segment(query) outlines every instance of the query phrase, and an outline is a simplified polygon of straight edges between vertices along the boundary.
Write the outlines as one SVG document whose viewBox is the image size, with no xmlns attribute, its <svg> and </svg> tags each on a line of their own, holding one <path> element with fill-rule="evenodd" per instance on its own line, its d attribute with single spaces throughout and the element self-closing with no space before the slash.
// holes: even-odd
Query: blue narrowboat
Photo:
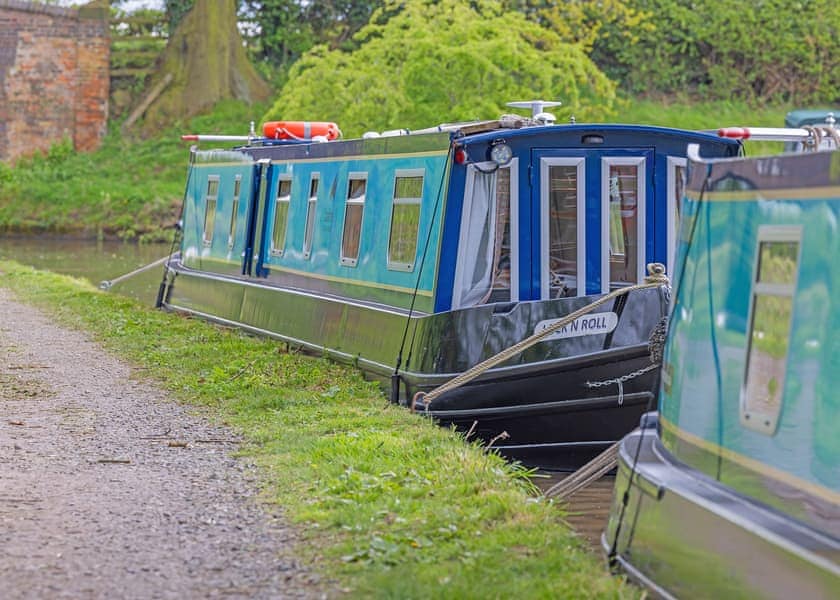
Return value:
<svg viewBox="0 0 840 600">
<path fill-rule="evenodd" d="M 736 156 L 742 144 L 706 133 L 647 126 L 608 124 L 555 124 L 544 102 L 533 102 L 531 117 L 504 115 L 498 120 L 442 125 L 425 130 L 370 133 L 359 139 L 325 141 L 309 135 L 308 123 L 272 124 L 263 130 L 275 136 L 253 137 L 231 150 L 192 150 L 183 212 L 180 251 L 168 265 L 159 303 L 163 306 L 277 338 L 361 368 L 391 391 L 392 401 L 406 403 L 611 291 L 642 282 L 647 262 L 672 263 L 688 143 L 696 143 L 706 157 Z M 667 289 L 635 290 L 577 321 L 463 386 L 418 407 L 445 425 L 455 425 L 493 444 L 510 457 L 527 459 L 551 455 L 567 468 L 584 462 L 631 430 L 650 403 L 658 372 L 648 356 L 648 336 L 668 310 Z M 296 132 L 276 141 L 276 132 L 293 126 Z M 314 123 L 327 133 L 338 129 Z M 596 385 L 621 379 L 617 385 Z"/>
<path fill-rule="evenodd" d="M 837 598 L 840 593 L 840 309 L 840 234 L 840 137 L 830 124 L 819 131 L 826 149 L 759 158 L 709 159 L 691 158 L 683 214 L 677 273 L 658 396 L 658 412 L 644 415 L 641 427 L 622 440 L 610 519 L 602 541 L 610 561 L 664 597 L 719 598 Z M 806 147 L 816 145 L 810 133 L 800 131 Z"/>
</svg>

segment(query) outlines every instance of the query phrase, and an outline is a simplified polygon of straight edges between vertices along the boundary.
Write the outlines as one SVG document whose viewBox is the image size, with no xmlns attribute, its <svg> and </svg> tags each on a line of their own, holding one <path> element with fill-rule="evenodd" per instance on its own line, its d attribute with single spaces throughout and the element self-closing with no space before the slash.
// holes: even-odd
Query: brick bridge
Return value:
<svg viewBox="0 0 840 600">
<path fill-rule="evenodd" d="M 107 2 L 93 2 L 76 9 L 58 7 L 19 0 L 0 0 L 0 161 L 10 161 L 38 150 L 45 150 L 65 136 L 71 139 L 77 150 L 91 150 L 98 147 L 106 131 L 108 111 L 110 45 Z"/>
</svg>

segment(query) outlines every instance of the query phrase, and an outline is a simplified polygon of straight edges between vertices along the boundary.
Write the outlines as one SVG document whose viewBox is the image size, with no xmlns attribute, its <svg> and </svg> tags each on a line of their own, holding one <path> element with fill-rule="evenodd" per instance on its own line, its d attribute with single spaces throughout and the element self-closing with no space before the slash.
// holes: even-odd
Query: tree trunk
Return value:
<svg viewBox="0 0 840 600">
<path fill-rule="evenodd" d="M 159 66 L 146 89 L 151 90 L 170 73 L 173 79 L 146 109 L 142 126 L 145 133 L 154 132 L 181 119 L 185 119 L 204 111 L 223 99 L 238 99 L 249 103 L 268 99 L 271 92 L 269 87 L 259 76 L 247 58 L 237 26 L 236 0 L 202 0 L 186 15 L 170 38 L 168 44 L 159 61 Z"/>
</svg>

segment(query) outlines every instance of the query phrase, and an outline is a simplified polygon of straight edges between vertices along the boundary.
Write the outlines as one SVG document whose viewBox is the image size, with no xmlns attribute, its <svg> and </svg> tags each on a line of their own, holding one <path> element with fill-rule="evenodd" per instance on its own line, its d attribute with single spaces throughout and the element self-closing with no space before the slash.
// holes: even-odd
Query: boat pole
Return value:
<svg viewBox="0 0 840 600">
<path fill-rule="evenodd" d="M 133 276 L 162 264 L 171 258 L 171 255 L 167 255 L 146 265 L 138 268 L 130 272 L 111 280 L 104 280 L 100 282 L 99 289 L 106 291 L 110 290 L 113 285 L 118 283 Z"/>
</svg>

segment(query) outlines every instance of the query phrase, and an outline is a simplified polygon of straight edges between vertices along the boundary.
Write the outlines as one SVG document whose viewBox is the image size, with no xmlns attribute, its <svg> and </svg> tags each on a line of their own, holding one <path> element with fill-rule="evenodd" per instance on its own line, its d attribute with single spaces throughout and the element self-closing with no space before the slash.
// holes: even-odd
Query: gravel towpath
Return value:
<svg viewBox="0 0 840 600">
<path fill-rule="evenodd" d="M 235 435 L 169 400 L 161 390 L 132 376 L 132 368 L 105 352 L 82 333 L 58 327 L 36 309 L 16 302 L 8 291 L 0 289 L 0 597 L 5 599 L 52 598 L 323 598 L 325 583 L 296 562 L 293 555 L 294 532 L 273 509 L 259 503 L 255 468 L 230 454 L 237 448 Z"/>
</svg>

